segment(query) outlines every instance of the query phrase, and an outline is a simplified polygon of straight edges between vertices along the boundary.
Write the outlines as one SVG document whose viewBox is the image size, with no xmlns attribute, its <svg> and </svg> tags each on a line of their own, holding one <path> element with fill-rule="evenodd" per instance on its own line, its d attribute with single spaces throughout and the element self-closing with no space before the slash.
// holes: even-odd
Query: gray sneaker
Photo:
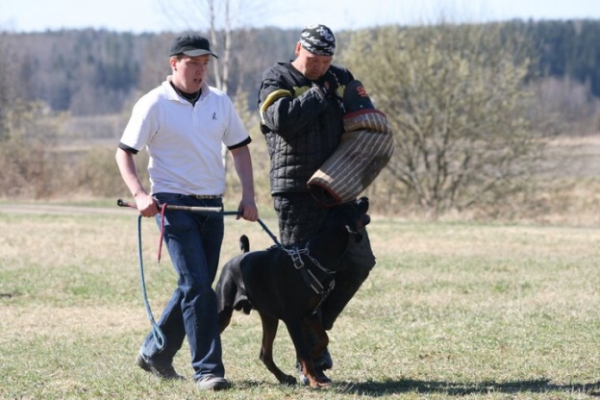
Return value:
<svg viewBox="0 0 600 400">
<path fill-rule="evenodd" d="M 149 372 L 158 377 L 162 379 L 169 380 L 184 380 L 185 378 L 177 373 L 171 363 L 162 363 L 152 360 L 145 356 L 140 353 L 137 357 L 136 360 L 137 365 L 144 370 Z"/>
<path fill-rule="evenodd" d="M 211 374 L 207 374 L 202 376 L 201 378 L 196 381 L 196 384 L 200 390 L 212 390 L 216 391 L 226 389 L 230 387 L 230 384 L 225 378 L 217 376 Z"/>
</svg>

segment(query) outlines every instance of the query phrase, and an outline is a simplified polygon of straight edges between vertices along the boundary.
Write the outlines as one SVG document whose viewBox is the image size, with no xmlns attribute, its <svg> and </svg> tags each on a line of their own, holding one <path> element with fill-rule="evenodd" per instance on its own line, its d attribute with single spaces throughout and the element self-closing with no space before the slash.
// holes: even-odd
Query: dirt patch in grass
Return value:
<svg viewBox="0 0 600 400">
<path fill-rule="evenodd" d="M 123 332 L 141 330 L 150 325 L 142 307 L 136 308 L 129 308 L 118 305 L 110 308 L 104 307 L 100 308 L 78 307 L 49 307 L 41 305 L 21 306 L 1 306 L 0 311 L 0 318 L 3 322 L 2 336 L 0 342 L 9 342 L 16 338 L 43 336 L 51 336 L 55 339 L 83 334 L 87 336 L 98 334 L 122 334 Z"/>
</svg>

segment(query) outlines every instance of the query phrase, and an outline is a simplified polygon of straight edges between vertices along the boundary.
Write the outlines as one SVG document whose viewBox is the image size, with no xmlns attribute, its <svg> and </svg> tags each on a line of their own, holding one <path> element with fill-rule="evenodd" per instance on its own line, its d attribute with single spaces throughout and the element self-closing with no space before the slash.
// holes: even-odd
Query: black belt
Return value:
<svg viewBox="0 0 600 400">
<path fill-rule="evenodd" d="M 211 199 L 217 199 L 222 197 L 222 195 L 197 195 L 191 194 L 187 196 L 200 200 Z"/>
</svg>

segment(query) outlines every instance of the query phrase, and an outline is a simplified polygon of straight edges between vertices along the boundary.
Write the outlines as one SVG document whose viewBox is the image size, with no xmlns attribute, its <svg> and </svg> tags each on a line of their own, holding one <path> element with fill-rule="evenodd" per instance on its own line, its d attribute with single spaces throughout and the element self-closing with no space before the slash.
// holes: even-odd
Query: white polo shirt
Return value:
<svg viewBox="0 0 600 400">
<path fill-rule="evenodd" d="M 167 80 L 138 100 L 133 109 L 131 117 L 122 135 L 121 143 L 139 151 L 146 146 L 149 156 L 149 163 L 148 167 L 152 193 L 165 192 L 202 195 L 222 195 L 225 190 L 225 170 L 221 153 L 222 143 L 229 148 L 248 140 L 249 136 L 229 97 L 224 92 L 203 83 L 201 96 L 194 105 L 178 95 L 169 82 L 170 76 Z"/>
</svg>

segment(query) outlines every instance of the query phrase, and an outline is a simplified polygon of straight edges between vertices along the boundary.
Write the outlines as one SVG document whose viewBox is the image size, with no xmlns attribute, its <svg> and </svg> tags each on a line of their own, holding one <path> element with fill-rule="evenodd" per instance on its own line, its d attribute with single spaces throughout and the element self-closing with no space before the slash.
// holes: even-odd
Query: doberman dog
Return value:
<svg viewBox="0 0 600 400">
<path fill-rule="evenodd" d="M 333 286 L 336 270 L 341 267 L 340 262 L 348 247 L 362 239 L 362 230 L 370 221 L 368 210 L 368 198 L 363 198 L 335 207 L 329 213 L 323 226 L 315 236 L 302 246 L 285 247 L 276 245 L 268 249 L 250 252 L 247 237 L 241 237 L 243 254 L 236 256 L 224 265 L 216 289 L 218 299 L 219 321 L 221 333 L 228 326 L 234 309 L 249 314 L 251 309 L 256 309 L 261 318 L 263 332 L 260 359 L 281 384 L 296 384 L 296 378 L 281 371 L 273 361 L 273 344 L 280 319 L 284 322 L 292 340 L 303 373 L 308 379 L 311 387 L 328 387 L 330 382 L 318 379 L 312 360 L 323 354 L 330 340 L 321 324 L 317 311 Z M 311 348 L 307 339 L 307 331 L 311 328 L 317 338 L 317 343 Z"/>
</svg>

